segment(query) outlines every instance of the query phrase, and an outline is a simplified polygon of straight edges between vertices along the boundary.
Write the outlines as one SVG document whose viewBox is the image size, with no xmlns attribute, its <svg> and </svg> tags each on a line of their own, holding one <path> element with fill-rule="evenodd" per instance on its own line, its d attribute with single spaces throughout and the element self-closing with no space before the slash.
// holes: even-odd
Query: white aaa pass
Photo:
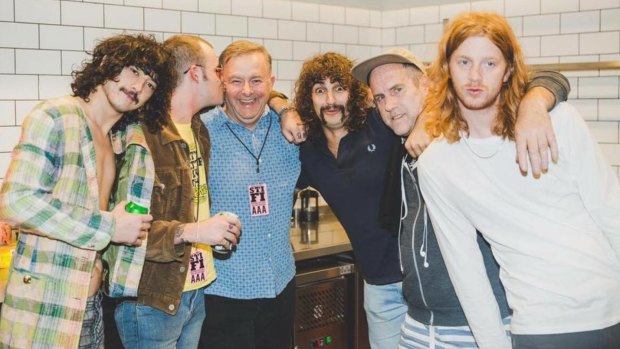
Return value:
<svg viewBox="0 0 620 349">
<path fill-rule="evenodd" d="M 267 188 L 267 184 L 259 184 L 255 185 L 250 185 L 248 188 L 250 203 L 251 216 L 260 216 L 269 214 L 269 205 Z"/>
</svg>

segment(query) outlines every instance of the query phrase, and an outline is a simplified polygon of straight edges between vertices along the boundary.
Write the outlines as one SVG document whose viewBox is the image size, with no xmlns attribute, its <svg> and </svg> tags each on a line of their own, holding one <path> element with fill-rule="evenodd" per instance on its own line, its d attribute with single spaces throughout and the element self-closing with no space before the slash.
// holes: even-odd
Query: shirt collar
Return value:
<svg viewBox="0 0 620 349">
<path fill-rule="evenodd" d="M 246 127 L 233 120 L 227 115 L 222 107 L 218 106 L 215 110 L 216 114 L 217 113 L 213 121 L 214 126 L 223 126 L 227 122 L 230 124 L 239 126 L 247 129 Z M 267 104 L 261 116 L 257 123 L 257 128 L 259 128 L 261 123 L 266 120 L 265 116 L 266 116 L 272 111 Z"/>
</svg>

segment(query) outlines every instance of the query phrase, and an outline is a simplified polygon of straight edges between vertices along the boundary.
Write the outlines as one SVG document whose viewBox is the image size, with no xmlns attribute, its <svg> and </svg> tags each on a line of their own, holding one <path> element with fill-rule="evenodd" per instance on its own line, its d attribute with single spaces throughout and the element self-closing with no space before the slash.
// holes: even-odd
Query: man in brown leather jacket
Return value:
<svg viewBox="0 0 620 349">
<path fill-rule="evenodd" d="M 210 245 L 223 245 L 229 249 L 236 244 L 242 225 L 235 215 L 222 213 L 209 217 L 209 192 L 207 184 L 210 144 L 208 131 L 197 116 L 201 109 L 223 103 L 223 93 L 217 70 L 217 58 L 213 47 L 206 41 L 196 36 L 184 35 L 175 35 L 165 41 L 164 46 L 171 52 L 175 59 L 177 77 L 176 86 L 172 93 L 168 119 L 157 127 L 143 125 L 145 136 L 154 161 L 156 174 L 151 203 L 151 213 L 154 219 L 149 234 L 144 267 L 138 289 L 138 296 L 134 299 L 122 299 L 115 311 L 115 318 L 121 339 L 125 348 L 188 348 L 197 347 L 205 312 L 203 291 L 216 277 Z"/>
</svg>

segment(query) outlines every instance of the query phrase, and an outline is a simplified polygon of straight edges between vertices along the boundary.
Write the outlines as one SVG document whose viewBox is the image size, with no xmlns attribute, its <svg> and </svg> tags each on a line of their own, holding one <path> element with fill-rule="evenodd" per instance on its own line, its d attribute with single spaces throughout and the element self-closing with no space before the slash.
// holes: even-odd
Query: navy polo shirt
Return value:
<svg viewBox="0 0 620 349">
<path fill-rule="evenodd" d="M 373 108 L 369 113 L 368 123 L 364 128 L 346 135 L 340 141 L 337 159 L 330 153 L 324 138 L 314 142 L 307 141 L 300 147 L 300 156 L 302 164 L 302 171 L 298 187 L 302 188 L 309 185 L 318 190 L 344 227 L 352 244 L 357 263 L 366 282 L 370 284 L 380 285 L 403 281 L 399 263 L 398 234 L 379 227 L 379 211 L 381 198 L 384 188 L 389 156 L 394 144 L 401 141 L 382 121 L 377 111 Z"/>
</svg>

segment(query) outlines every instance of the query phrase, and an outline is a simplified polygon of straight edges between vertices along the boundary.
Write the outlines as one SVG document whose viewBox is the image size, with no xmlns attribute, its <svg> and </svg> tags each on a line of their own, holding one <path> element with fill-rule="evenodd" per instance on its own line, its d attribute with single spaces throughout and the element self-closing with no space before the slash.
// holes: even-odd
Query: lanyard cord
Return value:
<svg viewBox="0 0 620 349">
<path fill-rule="evenodd" d="M 225 123 L 226 126 L 233 135 L 256 161 L 256 172 L 259 173 L 259 168 L 260 158 L 268 137 L 272 123 L 272 119 L 273 118 L 269 117 L 269 123 L 265 138 L 262 145 L 258 155 L 259 156 L 255 156 L 254 154 L 249 148 L 238 136 L 231 128 L 228 123 L 229 122 Z"/>
</svg>

